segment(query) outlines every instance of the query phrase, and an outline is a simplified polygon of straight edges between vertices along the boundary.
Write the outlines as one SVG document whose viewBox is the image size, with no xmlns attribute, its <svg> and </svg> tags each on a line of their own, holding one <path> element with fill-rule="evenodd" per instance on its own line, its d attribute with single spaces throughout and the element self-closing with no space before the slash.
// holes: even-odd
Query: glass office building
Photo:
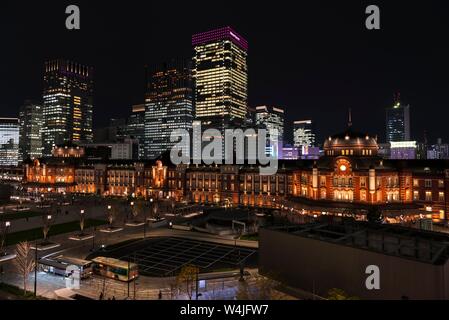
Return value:
<svg viewBox="0 0 449 320">
<path fill-rule="evenodd" d="M 144 146 L 145 142 L 145 107 L 144 103 L 139 105 L 132 105 L 132 113 L 129 117 L 127 121 L 126 133 L 130 137 L 138 140 L 139 145 L 138 150 L 139 148 L 138 155 L 139 153 L 138 159 L 145 159 L 145 150 Z"/>
<path fill-rule="evenodd" d="M 297 121 L 294 121 L 293 126 L 293 133 L 294 147 L 302 149 L 304 147 L 311 147 L 315 146 L 315 135 L 314 128 L 312 120 L 301 120 Z"/>
<path fill-rule="evenodd" d="M 19 119 L 15 118 L 0 118 L 0 166 L 17 166 L 19 161 Z"/>
<path fill-rule="evenodd" d="M 266 129 L 267 133 L 267 148 L 266 153 L 269 155 L 276 156 L 281 159 L 281 154 L 283 145 L 284 131 L 284 110 L 278 107 L 268 106 L 257 106 L 255 110 L 255 123 L 257 128 L 261 128 Z"/>
<path fill-rule="evenodd" d="M 42 105 L 32 101 L 25 101 L 24 105 L 21 107 L 19 115 L 20 128 L 19 151 L 19 161 L 24 160 L 28 158 L 33 159 L 42 157 L 42 136 L 43 124 Z"/>
<path fill-rule="evenodd" d="M 50 156 L 52 150 L 55 145 L 62 144 L 69 141 L 76 142 L 91 142 L 93 139 L 92 120 L 93 112 L 93 68 L 74 62 L 61 59 L 46 62 L 44 69 L 43 116 L 44 120 L 43 139 L 43 152 L 44 156 Z"/>
<path fill-rule="evenodd" d="M 170 142 L 170 136 L 174 129 L 185 129 L 189 131 L 192 129 L 192 125 L 194 112 L 193 99 L 193 87 L 190 61 L 182 59 L 175 59 L 160 64 L 147 67 L 147 91 L 145 101 L 145 158 L 150 159 L 154 159 L 172 147 L 176 142 Z"/>
<path fill-rule="evenodd" d="M 235 119 L 245 119 L 247 112 L 248 70 L 247 65 L 247 58 L 248 44 L 246 40 L 230 27 L 226 27 L 193 35 L 192 40 L 194 51 L 193 64 L 194 62 L 193 74 L 195 85 L 195 97 L 196 119 L 201 120 L 213 117 L 218 118 L 226 123 L 231 122 Z"/>
<path fill-rule="evenodd" d="M 386 109 L 386 142 L 393 142 L 410 141 L 410 105 L 401 105 L 400 101 L 396 101 L 394 106 Z"/>
</svg>

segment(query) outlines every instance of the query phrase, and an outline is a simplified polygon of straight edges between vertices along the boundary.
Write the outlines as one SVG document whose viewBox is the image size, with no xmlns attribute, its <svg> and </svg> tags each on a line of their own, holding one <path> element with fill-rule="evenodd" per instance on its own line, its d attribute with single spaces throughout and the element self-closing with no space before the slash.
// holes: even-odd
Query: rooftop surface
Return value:
<svg viewBox="0 0 449 320">
<path fill-rule="evenodd" d="M 360 249 L 378 252 L 386 255 L 390 255 L 436 265 L 442 265 L 446 263 L 449 257 L 449 236 L 441 233 L 408 228 L 389 224 L 373 224 L 362 222 L 338 223 L 321 223 L 317 222 L 308 224 L 276 227 L 269 228 L 270 230 L 283 232 L 302 237 Z"/>
</svg>

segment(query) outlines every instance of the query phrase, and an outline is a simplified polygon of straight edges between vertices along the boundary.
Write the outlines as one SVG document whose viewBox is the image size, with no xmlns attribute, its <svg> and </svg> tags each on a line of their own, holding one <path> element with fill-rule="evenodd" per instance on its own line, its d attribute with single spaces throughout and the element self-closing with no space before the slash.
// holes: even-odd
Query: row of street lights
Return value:
<svg viewBox="0 0 449 320">
<path fill-rule="evenodd" d="M 6 221 L 3 223 L 2 234 L 0 235 L 1 237 L 1 245 L 0 249 L 3 251 L 3 247 L 6 243 L 6 239 L 7 233 L 11 226 L 11 222 L 10 221 Z M 1 252 L 0 253 L 1 254 L 3 255 L 3 252 Z"/>
</svg>

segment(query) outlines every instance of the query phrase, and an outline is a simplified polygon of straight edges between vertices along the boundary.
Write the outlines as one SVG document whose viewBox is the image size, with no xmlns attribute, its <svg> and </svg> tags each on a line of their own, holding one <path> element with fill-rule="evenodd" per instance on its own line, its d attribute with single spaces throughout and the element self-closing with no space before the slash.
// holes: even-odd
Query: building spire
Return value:
<svg viewBox="0 0 449 320">
<path fill-rule="evenodd" d="M 400 92 L 396 92 L 394 95 L 394 104 L 397 105 L 395 104 L 400 104 L 401 97 L 400 99 L 401 94 Z"/>
<path fill-rule="evenodd" d="M 348 110 L 348 127 L 352 127 L 352 112 L 350 107 Z"/>
</svg>

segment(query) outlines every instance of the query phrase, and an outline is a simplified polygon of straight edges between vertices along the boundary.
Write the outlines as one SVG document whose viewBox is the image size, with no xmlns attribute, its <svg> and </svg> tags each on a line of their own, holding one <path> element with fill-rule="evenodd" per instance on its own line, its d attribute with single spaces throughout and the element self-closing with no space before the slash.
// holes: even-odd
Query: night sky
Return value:
<svg viewBox="0 0 449 320">
<path fill-rule="evenodd" d="M 95 71 L 94 127 L 106 125 L 110 118 L 128 116 L 132 104 L 142 103 L 144 95 L 144 65 L 163 61 L 173 57 L 188 57 L 192 55 L 191 34 L 229 25 L 249 41 L 249 105 L 270 104 L 285 107 L 287 123 L 309 117 L 315 121 L 319 140 L 346 128 L 348 108 L 352 108 L 354 127 L 378 136 L 383 139 L 385 134 L 385 108 L 393 103 L 393 93 L 400 91 L 403 102 L 411 105 L 412 137 L 421 141 L 426 129 L 430 143 L 438 137 L 449 140 L 448 120 L 449 56 L 449 6 L 446 1 L 287 1 L 197 1 L 69 1 L 8 1 L 0 1 L 0 71 L 0 116 L 17 116 L 19 107 L 25 99 L 37 99 L 41 97 L 43 77 L 42 71 L 44 59 L 64 57 L 93 66 Z M 381 12 L 381 30 L 370 31 L 365 28 L 365 7 L 370 4 L 379 5 Z M 79 5 L 81 12 L 81 30 L 66 30 L 65 25 L 65 7 L 70 4 Z"/>
</svg>

